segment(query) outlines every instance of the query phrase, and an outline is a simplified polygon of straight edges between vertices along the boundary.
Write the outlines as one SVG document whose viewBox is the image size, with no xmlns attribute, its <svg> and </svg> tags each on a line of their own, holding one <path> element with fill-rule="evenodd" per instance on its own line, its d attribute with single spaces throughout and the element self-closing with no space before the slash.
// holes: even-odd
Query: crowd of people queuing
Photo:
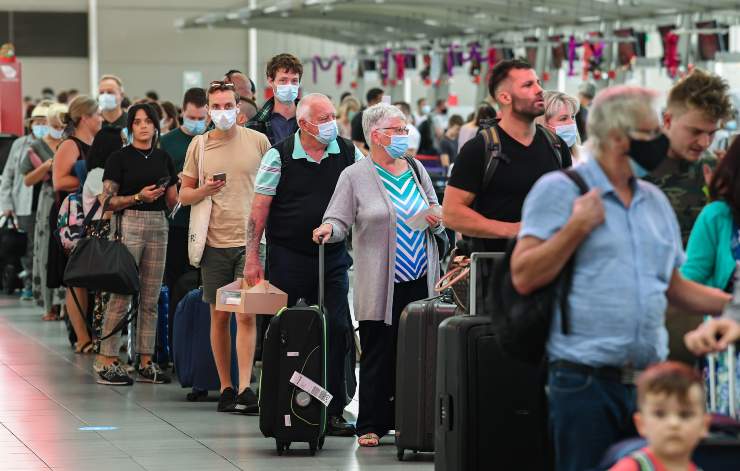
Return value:
<svg viewBox="0 0 740 471">
<path fill-rule="evenodd" d="M 116 385 L 170 382 L 170 376 L 153 360 L 160 284 L 172 285 L 188 270 L 188 207 L 210 196 L 212 209 L 200 270 L 204 300 L 211 308 L 211 344 L 221 384 L 218 412 L 259 413 L 257 394 L 250 386 L 258 328 L 254 315 L 237 314 L 236 352 L 231 352 L 230 313 L 216 309 L 216 290 L 242 276 L 251 286 L 265 278 L 288 294 L 289 306 L 301 298 L 316 302 L 319 243 L 326 244 L 326 296 L 328 343 L 329 434 L 358 437 L 359 445 L 373 447 L 394 428 L 395 359 L 399 314 L 408 303 L 431 296 L 445 255 L 439 252 L 434 235 L 450 229 L 467 238 L 479 251 L 504 252 L 511 239 L 518 240 L 510 265 L 514 287 L 525 295 L 551 283 L 572 256 L 576 260 L 569 299 L 571 331 L 563 336 L 556 314 L 547 348 L 551 439 L 558 471 L 591 469 L 610 445 L 639 431 L 651 441 L 644 458 L 657 463 L 686 464 L 706 425 L 702 384 L 689 367 L 662 362 L 668 358 L 691 362 L 693 356 L 721 349 L 740 336 L 732 295 L 740 253 L 740 140 L 720 152 L 708 151 L 719 128 L 736 118 L 724 79 L 697 69 L 670 89 L 664 111 L 657 113 L 656 92 L 636 86 L 614 86 L 598 93 L 591 82 L 580 87 L 578 97 L 543 89 L 534 68 L 522 60 L 501 61 L 489 75 L 490 100 L 478 105 L 471 117 L 448 116 L 446 101 L 407 103 L 384 104 L 382 88 L 369 89 L 364 102 L 347 92 L 336 107 L 329 97 L 300 88 L 304 65 L 292 54 L 279 54 L 266 65 L 266 80 L 274 95 L 259 107 L 252 79 L 234 69 L 205 88 L 188 89 L 179 107 L 150 93 L 130 104 L 120 77 L 103 75 L 95 99 L 72 90 L 56 95 L 49 88 L 37 104 L 28 99 L 27 134 L 14 142 L 1 180 L 0 210 L 14 216 L 31 241 L 24 262 L 23 299 L 34 299 L 48 322 L 67 315 L 75 335 L 74 352 L 96 354 L 94 370 L 98 383 Z M 63 287 L 62 275 L 68 254 L 55 236 L 60 202 L 71 192 L 81 193 L 85 213 L 95 211 L 90 236 L 110 237 L 114 227 L 138 264 L 141 284 L 135 346 L 138 359 L 135 373 L 119 361 L 120 335 L 98 341 L 125 317 L 132 297 Z M 359 412 L 356 426 L 343 419 L 346 337 L 352 333 L 348 272 L 354 264 L 354 317 L 358 321 L 361 346 Z M 434 154 L 450 176 L 442 203 L 418 154 Z M 484 129 L 495 127 L 503 162 L 486 181 Z M 686 439 L 669 447 L 658 430 L 670 426 L 655 409 L 674 415 Z M 559 169 L 573 166 L 590 189 L 584 196 Z M 422 230 L 409 221 L 421 210 L 441 205 L 439 213 L 429 212 Z M 239 367 L 239 390 L 231 383 L 230 364 L 235 353 Z M 702 324 L 704 314 L 718 317 Z"/>
</svg>

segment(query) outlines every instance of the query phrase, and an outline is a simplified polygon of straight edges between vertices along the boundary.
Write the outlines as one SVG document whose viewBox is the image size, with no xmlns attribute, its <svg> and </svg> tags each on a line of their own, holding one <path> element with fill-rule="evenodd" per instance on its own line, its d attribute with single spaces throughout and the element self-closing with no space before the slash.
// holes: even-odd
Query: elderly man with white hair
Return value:
<svg viewBox="0 0 740 471">
<path fill-rule="evenodd" d="M 678 270 L 685 259 L 679 225 L 668 199 L 656 186 L 635 177 L 635 169 L 648 164 L 644 159 L 662 132 L 654 103 L 654 93 L 644 88 L 620 86 L 609 89 L 597 96 L 589 113 L 588 132 L 593 156 L 575 169 L 591 190 L 582 197 L 575 184 L 562 172 L 552 172 L 539 180 L 526 198 L 518 241 L 511 260 L 512 281 L 516 289 L 523 294 L 532 293 L 554 281 L 570 258 L 575 256 L 571 290 L 568 297 L 568 335 L 562 332 L 559 302 L 553 314 L 551 334 L 547 346 L 550 426 L 558 471 L 578 471 L 594 468 L 610 445 L 634 433 L 632 416 L 636 409 L 636 391 L 633 380 L 643 368 L 666 359 L 668 343 L 664 315 L 668 301 L 695 314 L 719 314 L 731 297 L 720 290 L 703 286 L 685 279 Z"/>
<path fill-rule="evenodd" d="M 382 103 L 366 109 L 362 118 L 363 130 L 370 149 L 369 157 L 343 172 L 321 224 L 314 232 L 314 242 L 327 237 L 330 243 L 343 242 L 352 227 L 355 263 L 354 300 L 355 317 L 359 321 L 362 352 L 360 363 L 360 399 L 357 429 L 360 447 L 377 446 L 380 438 L 394 428 L 396 356 L 398 323 L 402 309 L 410 303 L 433 295 L 433 288 L 439 277 L 439 257 L 434 234 L 444 231 L 441 221 L 441 210 L 430 178 L 422 165 L 414 159 L 407 158 L 408 136 L 407 118 L 398 108 Z M 419 219 L 423 223 L 419 225 L 412 222 Z"/>
<path fill-rule="evenodd" d="M 303 97 L 297 106 L 296 115 L 299 131 L 277 144 L 264 155 L 255 182 L 255 195 L 247 229 L 247 256 L 243 277 L 252 285 L 264 278 L 264 272 L 259 262 L 259 244 L 264 231 L 267 239 L 267 253 L 266 268 L 271 283 L 287 293 L 289 306 L 295 305 L 297 300 L 303 298 L 310 304 L 317 304 L 318 246 L 312 242 L 312 232 L 320 223 L 342 172 L 364 156 L 352 142 L 338 136 L 335 108 L 326 95 L 310 94 Z M 328 407 L 328 434 L 336 436 L 354 436 L 354 427 L 342 417 L 345 404 L 345 356 L 352 353 L 346 347 L 351 328 L 348 294 L 349 287 L 348 270 L 352 263 L 344 241 L 326 244 L 325 256 L 327 328 L 328 332 L 327 373 L 328 390 L 334 396 Z"/>
</svg>

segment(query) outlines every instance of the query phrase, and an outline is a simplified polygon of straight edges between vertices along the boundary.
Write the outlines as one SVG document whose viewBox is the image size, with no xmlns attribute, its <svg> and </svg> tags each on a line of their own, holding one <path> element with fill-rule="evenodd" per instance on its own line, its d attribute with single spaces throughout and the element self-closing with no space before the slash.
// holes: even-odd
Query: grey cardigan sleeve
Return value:
<svg viewBox="0 0 740 471">
<path fill-rule="evenodd" d="M 2 181 L 0 184 L 0 210 L 15 210 L 13 200 L 12 193 L 14 189 L 14 182 L 17 177 L 17 170 L 20 153 L 24 150 L 26 137 L 22 136 L 14 141 L 11 147 L 2 176 Z"/>
<path fill-rule="evenodd" d="M 435 190 L 432 182 L 425 167 L 418 161 L 415 158 L 414 161 L 421 177 L 421 185 L 423 190 L 430 205 L 431 206 L 438 206 L 439 204 Z M 438 234 L 443 232 L 445 228 L 443 224 L 439 224 L 436 228 L 431 229 L 433 233 Z"/>
<path fill-rule="evenodd" d="M 346 170 L 341 173 L 329 204 L 324 214 L 323 223 L 331 224 L 333 228 L 332 234 L 328 242 L 333 243 L 339 242 L 345 239 L 355 220 L 356 209 L 356 203 L 353 183 Z"/>
</svg>

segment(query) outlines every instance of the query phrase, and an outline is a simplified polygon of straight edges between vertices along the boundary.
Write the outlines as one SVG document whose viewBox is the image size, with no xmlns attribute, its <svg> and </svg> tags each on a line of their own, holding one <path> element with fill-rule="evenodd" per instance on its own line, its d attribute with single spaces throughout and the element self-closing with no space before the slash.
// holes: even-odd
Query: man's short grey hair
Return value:
<svg viewBox="0 0 740 471">
<path fill-rule="evenodd" d="M 597 95 L 588 113 L 587 130 L 589 138 L 594 149 L 600 148 L 607 139 L 610 132 L 616 130 L 626 134 L 635 128 L 647 113 L 657 113 L 654 104 L 657 94 L 653 91 L 646 88 L 635 86 L 616 86 L 606 89 Z"/>
<path fill-rule="evenodd" d="M 300 121 L 301 119 L 310 121 L 311 105 L 317 101 L 325 100 L 330 103 L 332 103 L 327 96 L 319 93 L 312 93 L 302 97 L 297 106 L 296 111 L 296 121 Z"/>
<path fill-rule="evenodd" d="M 373 130 L 384 126 L 391 119 L 397 118 L 407 122 L 407 119 L 404 113 L 397 107 L 384 103 L 379 103 L 364 110 L 362 116 L 362 124 L 364 135 L 369 146 L 372 139 L 370 137 Z"/>
</svg>

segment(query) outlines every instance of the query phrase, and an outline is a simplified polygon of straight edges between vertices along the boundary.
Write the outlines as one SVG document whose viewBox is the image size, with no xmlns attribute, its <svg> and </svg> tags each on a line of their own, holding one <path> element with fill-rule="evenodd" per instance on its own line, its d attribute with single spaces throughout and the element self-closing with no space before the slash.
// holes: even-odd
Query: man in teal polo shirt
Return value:
<svg viewBox="0 0 740 471">
<path fill-rule="evenodd" d="M 309 94 L 298 103 L 296 114 L 299 131 L 278 143 L 263 156 L 255 182 L 255 193 L 247 229 L 247 250 L 244 278 L 253 285 L 265 276 L 259 260 L 259 245 L 264 231 L 267 237 L 267 270 L 270 282 L 288 294 L 288 305 L 294 305 L 300 297 L 311 303 L 317 303 L 318 246 L 312 242 L 313 229 L 319 226 L 342 171 L 364 156 L 352 142 L 337 136 L 336 112 L 330 100 L 322 94 Z M 352 261 L 344 243 L 326 244 L 325 279 L 328 341 L 327 362 L 327 387 L 333 398 L 328 407 L 328 434 L 334 436 L 353 436 L 356 429 L 343 418 L 346 379 L 345 374 L 346 335 L 351 326 L 348 298 L 349 282 L 347 273 Z"/>
<path fill-rule="evenodd" d="M 206 130 L 208 117 L 206 93 L 202 88 L 192 88 L 186 91 L 183 101 L 183 124 L 179 127 L 162 136 L 160 142 L 161 148 L 171 156 L 175 166 L 175 170 L 179 175 L 183 169 L 187 149 L 194 136 L 201 134 Z M 176 281 L 189 269 L 187 244 L 190 206 L 182 206 L 170 220 L 165 276 L 165 283 L 171 290 Z"/>
</svg>

